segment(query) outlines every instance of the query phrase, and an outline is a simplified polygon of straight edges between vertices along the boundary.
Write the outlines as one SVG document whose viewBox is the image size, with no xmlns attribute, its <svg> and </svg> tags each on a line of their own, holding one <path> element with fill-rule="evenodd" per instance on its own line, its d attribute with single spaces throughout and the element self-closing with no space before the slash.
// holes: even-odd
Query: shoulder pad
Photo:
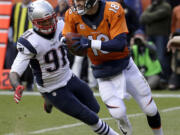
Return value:
<svg viewBox="0 0 180 135">
<path fill-rule="evenodd" d="M 36 49 L 35 49 L 31 43 L 29 41 L 22 37 L 20 37 L 17 42 L 17 48 L 19 52 L 25 53 L 25 54 L 29 52 L 36 55 L 37 53 Z"/>
</svg>

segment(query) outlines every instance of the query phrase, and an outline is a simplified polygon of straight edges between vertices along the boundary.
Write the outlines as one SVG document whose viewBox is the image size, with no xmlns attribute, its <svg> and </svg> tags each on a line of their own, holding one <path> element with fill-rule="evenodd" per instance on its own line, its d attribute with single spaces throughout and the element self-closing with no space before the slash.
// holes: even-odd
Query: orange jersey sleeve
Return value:
<svg viewBox="0 0 180 135">
<path fill-rule="evenodd" d="M 124 33 L 128 33 L 128 32 L 125 16 L 124 10 L 120 4 L 115 2 L 107 2 L 105 10 L 105 15 L 106 15 L 111 26 L 110 27 L 110 33 L 111 39 L 112 39 L 119 34 Z"/>
<path fill-rule="evenodd" d="M 91 40 L 96 40 L 107 41 L 112 39 L 118 35 L 122 33 L 127 33 L 128 31 L 125 18 L 125 14 L 123 9 L 119 3 L 115 2 L 105 2 L 107 3 L 102 2 L 101 5 L 101 13 L 95 20 L 95 22 L 88 23 L 83 17 L 77 14 L 73 13 L 70 9 L 66 12 L 65 17 L 65 25 L 63 31 L 63 35 L 67 34 L 69 32 L 73 32 L 78 33 L 86 37 Z M 88 55 L 92 63 L 96 65 L 100 64 L 106 61 L 121 59 L 126 57 L 129 55 L 129 51 L 127 47 L 126 47 L 123 52 L 104 52 L 106 51 L 97 50 L 89 48 L 88 51 Z"/>
</svg>

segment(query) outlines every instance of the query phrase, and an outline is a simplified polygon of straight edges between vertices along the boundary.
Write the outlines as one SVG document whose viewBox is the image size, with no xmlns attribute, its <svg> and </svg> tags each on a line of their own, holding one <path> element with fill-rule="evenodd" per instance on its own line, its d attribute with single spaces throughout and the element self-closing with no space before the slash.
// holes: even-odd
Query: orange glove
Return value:
<svg viewBox="0 0 180 135">
<path fill-rule="evenodd" d="M 23 91 L 24 91 L 24 86 L 22 85 L 18 85 L 15 90 L 14 95 L 14 99 L 17 104 L 18 104 L 21 99 Z"/>
</svg>

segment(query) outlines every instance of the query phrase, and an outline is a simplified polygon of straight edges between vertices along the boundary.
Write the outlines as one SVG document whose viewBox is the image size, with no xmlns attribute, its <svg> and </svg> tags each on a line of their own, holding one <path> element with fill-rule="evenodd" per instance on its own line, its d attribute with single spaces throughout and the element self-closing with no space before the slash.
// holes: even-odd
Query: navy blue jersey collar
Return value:
<svg viewBox="0 0 180 135">
<path fill-rule="evenodd" d="M 91 28 L 95 30 L 96 30 L 102 21 L 104 16 L 105 4 L 107 4 L 103 1 L 99 1 L 99 8 L 97 12 L 98 13 L 96 13 L 93 15 L 84 15 L 83 14 L 82 19 L 84 22 L 86 24 Z"/>
</svg>

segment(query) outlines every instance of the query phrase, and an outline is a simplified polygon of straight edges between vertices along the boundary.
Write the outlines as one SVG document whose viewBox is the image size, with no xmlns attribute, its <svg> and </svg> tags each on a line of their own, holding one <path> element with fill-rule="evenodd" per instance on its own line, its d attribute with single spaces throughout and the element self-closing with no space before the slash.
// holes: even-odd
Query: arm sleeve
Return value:
<svg viewBox="0 0 180 135">
<path fill-rule="evenodd" d="M 26 69 L 29 63 L 31 57 L 29 56 L 31 55 L 22 54 L 24 53 L 19 52 L 17 56 L 16 55 L 16 59 L 15 59 L 11 68 L 11 71 L 9 72 L 16 72 L 19 76 L 23 76 L 22 75 Z"/>
<path fill-rule="evenodd" d="M 113 39 L 106 42 L 102 42 L 101 46 L 101 50 L 110 52 L 115 51 L 113 52 L 119 51 L 123 51 L 126 45 L 127 45 L 126 34 L 124 33 L 122 34 L 117 35 L 114 39 Z"/>
<path fill-rule="evenodd" d="M 116 13 L 112 12 L 111 13 L 110 18 L 109 16 L 110 29 L 109 34 L 110 32 L 110 38 L 111 40 L 104 42 L 101 43 L 101 47 L 100 49 L 104 51 L 112 52 L 116 52 L 123 51 L 125 47 L 127 44 L 127 40 L 126 33 L 128 33 L 128 31 L 126 23 L 125 14 L 124 10 L 120 4 L 119 6 L 118 4 L 119 8 Z"/>
<path fill-rule="evenodd" d="M 37 53 L 36 49 L 33 46 L 30 42 L 22 37 L 21 36 L 18 40 L 17 45 L 18 54 L 15 59 L 11 68 L 11 71 L 9 72 L 15 72 L 20 76 L 22 76 L 23 73 L 27 67 L 30 61 L 30 59 L 35 58 Z"/>
<path fill-rule="evenodd" d="M 111 13 L 109 18 L 110 28 L 110 32 L 109 30 L 110 36 L 110 38 L 113 39 L 118 35 L 124 33 L 128 33 L 128 30 L 125 17 L 125 12 L 121 5 L 119 5 L 119 11 L 118 9 L 116 13 L 112 12 Z"/>
</svg>

